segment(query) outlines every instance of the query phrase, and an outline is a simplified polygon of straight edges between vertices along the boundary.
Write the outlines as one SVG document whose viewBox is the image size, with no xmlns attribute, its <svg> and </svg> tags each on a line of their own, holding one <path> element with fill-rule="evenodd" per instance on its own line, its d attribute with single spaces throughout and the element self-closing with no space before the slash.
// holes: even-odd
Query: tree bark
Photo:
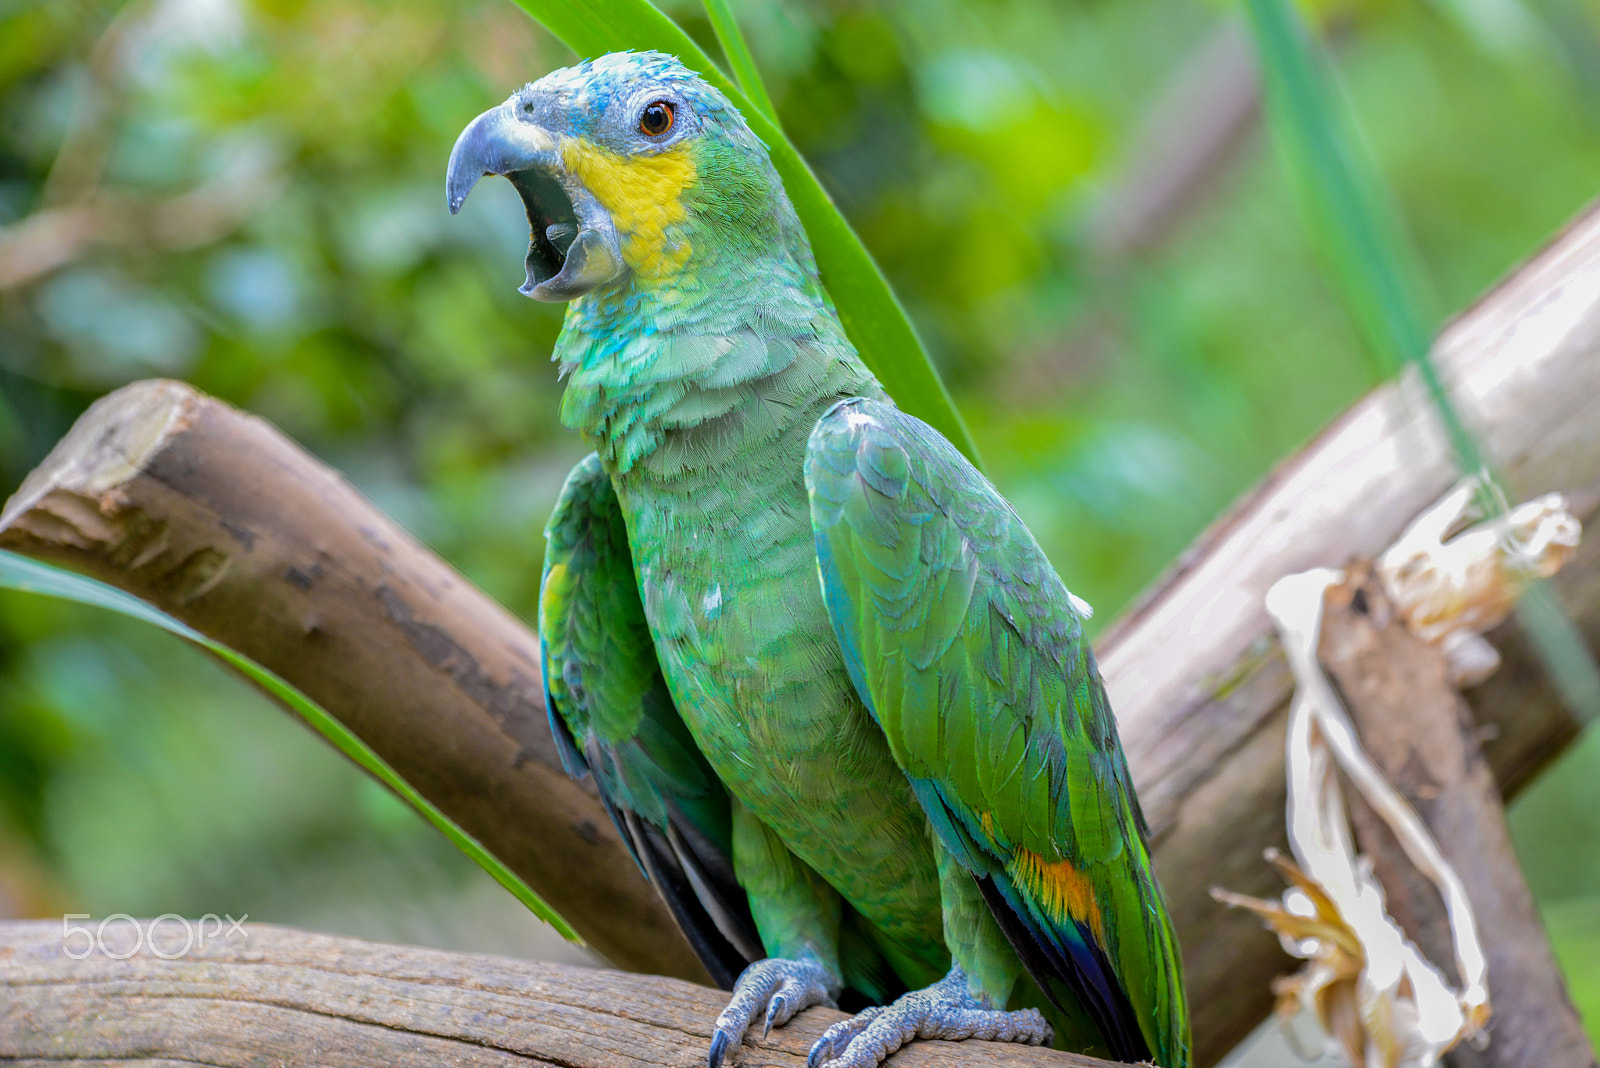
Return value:
<svg viewBox="0 0 1600 1068">
<path fill-rule="evenodd" d="M 74 568 L 129 591 L 274 671 L 344 722 L 402 776 L 532 886 L 606 958 L 627 969 L 709 981 L 663 904 L 643 880 L 588 783 L 575 783 L 563 772 L 546 723 L 537 636 L 385 516 L 339 476 L 269 425 L 177 382 L 159 380 L 132 384 L 96 402 L 0 512 L 0 545 Z"/>
<path fill-rule="evenodd" d="M 273 669 L 323 704 L 566 915 L 601 952 L 625 967 L 689 976 L 699 969 L 619 845 L 593 794 L 565 781 L 543 729 L 536 638 L 269 426 L 172 383 L 140 383 L 99 401 L 0 514 L 0 546 L 63 563 L 135 592 Z M 1157 864 L 1184 950 L 1199 1066 L 1215 1062 L 1269 1012 L 1269 980 L 1291 964 L 1252 917 L 1210 900 L 1211 885 L 1269 897 L 1280 888 L 1260 852 L 1284 841 L 1283 735 L 1291 680 L 1260 600 L 1280 575 L 1379 552 L 1456 479 L 1443 438 L 1421 393 L 1406 382 L 1373 392 L 1218 521 L 1100 643 L 1101 663 L 1155 843 Z M 1434 356 L 1465 418 L 1518 498 L 1559 488 L 1587 523 L 1600 503 L 1600 214 L 1593 209 L 1443 332 Z M 1577 731 L 1514 627 L 1497 636 L 1507 665 L 1468 700 L 1492 738 L 1484 751 L 1503 792 L 1521 786 Z M 1600 644 L 1600 539 L 1591 538 L 1555 584 L 1591 649 Z"/>
<path fill-rule="evenodd" d="M 1283 744 L 1292 679 L 1261 601 L 1270 585 L 1285 574 L 1378 554 L 1458 479 L 1441 429 L 1418 384 L 1409 377 L 1358 402 L 1295 457 L 1282 464 L 1187 549 L 1173 569 L 1100 639 L 1100 661 L 1140 797 L 1153 830 L 1157 865 L 1184 951 L 1190 1001 L 1196 1011 L 1196 1064 L 1213 1064 L 1269 1013 L 1271 977 L 1293 969 L 1273 938 L 1244 910 L 1223 909 L 1206 895 L 1214 884 L 1262 898 L 1281 893 L 1281 879 L 1259 859 L 1267 845 L 1285 849 Z M 1591 206 L 1550 244 L 1447 326 L 1435 345 L 1433 358 L 1467 424 L 1517 501 L 1556 489 L 1566 493 L 1573 512 L 1593 530 L 1600 505 L 1600 209 Z M 1488 635 L 1506 659 L 1498 674 L 1465 695 L 1486 740 L 1482 748 L 1503 795 L 1512 796 L 1576 735 L 1578 727 L 1515 623 Z M 1590 650 L 1600 649 L 1600 539 L 1592 534 L 1552 585 Z"/>
<path fill-rule="evenodd" d="M 1564 983 L 1515 854 L 1496 783 L 1482 755 L 1470 713 L 1449 677 L 1445 654 L 1409 633 L 1366 568 L 1356 567 L 1347 583 L 1331 592 L 1325 607 L 1319 656 L 1338 689 L 1372 761 L 1416 811 L 1459 876 L 1476 917 L 1488 967 L 1487 979 L 1493 1013 L 1485 1047 L 1459 1046 L 1446 1057 L 1453 1068 L 1595 1068 L 1596 1058 Z M 1441 895 L 1405 855 L 1386 823 L 1367 804 L 1351 803 L 1351 814 L 1359 843 L 1384 888 L 1388 910 L 1429 958 L 1455 980 L 1454 944 Z"/>
<path fill-rule="evenodd" d="M 125 1062 L 241 1066 L 271 1064 L 419 1068 L 553 1064 L 568 1068 L 634 1068 L 641 1065 L 704 1066 L 721 995 L 682 980 L 371 943 L 250 922 L 238 931 L 164 919 L 116 923 L 63 937 L 63 924 L 53 921 L 0 923 L 0 1058 L 10 1065 Z M 1055 1051 L 1002 1043 L 918 1041 L 894 1059 L 899 1068 L 958 1062 L 972 1068 L 1106 1068 L 1106 1062 Z M 802 1068 L 810 1045 L 844 1013 L 814 1007 L 762 1040 L 757 1027 L 733 1062 L 743 1067 Z M 197 945 L 199 928 L 212 936 Z"/>
</svg>

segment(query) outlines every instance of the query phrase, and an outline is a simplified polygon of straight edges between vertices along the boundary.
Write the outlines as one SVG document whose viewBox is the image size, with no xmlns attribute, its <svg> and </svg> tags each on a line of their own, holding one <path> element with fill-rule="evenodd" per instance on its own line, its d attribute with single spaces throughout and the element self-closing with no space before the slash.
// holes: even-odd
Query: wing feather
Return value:
<svg viewBox="0 0 1600 1068">
<path fill-rule="evenodd" d="M 643 610 L 614 489 L 593 453 L 570 474 L 546 531 L 548 544 L 541 591 L 539 624 L 548 716 L 565 767 L 574 777 L 592 773 L 606 808 L 638 864 L 661 895 L 715 981 L 729 989 L 744 966 L 764 955 L 743 889 L 735 881 L 731 859 L 730 807 L 727 792 L 695 745 L 665 686 Z"/>
<path fill-rule="evenodd" d="M 930 427 L 882 402 L 856 398 L 831 408 L 811 434 L 806 470 L 824 599 L 857 689 L 880 725 L 945 848 L 972 874 L 1008 940 L 1048 997 L 1070 990 L 1119 1060 L 1155 1059 L 1174 1068 L 1188 1062 L 1188 1029 L 1176 942 L 1151 869 L 1143 825 L 1108 703 L 1082 628 L 1083 616 L 1021 520 L 980 473 Z"/>
</svg>

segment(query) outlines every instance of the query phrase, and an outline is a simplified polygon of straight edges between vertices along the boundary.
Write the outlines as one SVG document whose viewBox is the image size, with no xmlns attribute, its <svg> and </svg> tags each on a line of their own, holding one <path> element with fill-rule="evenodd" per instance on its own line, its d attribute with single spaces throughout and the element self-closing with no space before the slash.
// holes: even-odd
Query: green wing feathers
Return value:
<svg viewBox="0 0 1600 1068">
<path fill-rule="evenodd" d="M 641 603 L 623 521 L 611 483 L 593 453 L 570 474 L 546 531 L 548 544 L 541 589 L 539 625 L 548 715 L 567 772 L 575 776 L 593 774 L 605 807 L 639 865 L 659 891 L 714 979 L 727 989 L 747 963 L 764 956 L 743 891 L 734 878 L 731 857 L 730 803 L 726 790 L 692 740 L 666 689 Z"/>
<path fill-rule="evenodd" d="M 1181 1068 L 1188 1063 L 1189 1035 L 1176 942 L 1150 864 L 1143 822 L 1078 608 L 1021 521 L 988 481 L 933 429 L 885 403 L 857 398 L 832 407 L 810 436 L 806 469 L 823 596 L 853 681 L 889 742 L 946 850 L 972 875 L 1016 955 L 1051 999 L 1069 990 L 1115 1057 Z"/>
</svg>

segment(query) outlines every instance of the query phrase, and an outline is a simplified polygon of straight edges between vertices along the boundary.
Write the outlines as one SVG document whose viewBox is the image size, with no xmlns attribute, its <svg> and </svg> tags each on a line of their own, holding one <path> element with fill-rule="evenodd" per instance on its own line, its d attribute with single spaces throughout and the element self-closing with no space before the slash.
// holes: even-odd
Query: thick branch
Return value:
<svg viewBox="0 0 1600 1068">
<path fill-rule="evenodd" d="M 158 925 L 116 921 L 97 939 L 94 926 L 64 938 L 60 922 L 0 923 L 0 1058 L 20 1064 L 127 1061 L 238 1066 L 273 1064 L 414 1068 L 556 1064 L 568 1068 L 631 1068 L 642 1065 L 703 1066 L 714 1021 L 724 1002 L 718 993 L 679 980 L 370 943 L 251 923 L 240 931 L 165 919 Z M 985 1042 L 917 1042 L 894 1060 L 899 1068 L 955 1063 L 972 1068 L 1107 1068 L 1106 1062 L 1043 1049 Z M 843 1013 L 819 1008 L 805 1012 L 763 1041 L 752 1034 L 736 1063 L 744 1067 L 802 1068 L 809 1046 Z M 210 937 L 196 946 L 199 929 Z"/>
<path fill-rule="evenodd" d="M 621 851 L 593 796 L 568 784 L 555 764 L 542 723 L 533 636 L 382 517 L 340 480 L 263 424 L 169 382 L 134 385 L 98 403 L 0 514 L 0 545 L 66 563 L 136 592 L 275 669 L 319 700 L 558 907 L 604 953 L 627 967 L 689 975 L 687 951 Z M 1220 908 L 1206 893 L 1215 884 L 1266 897 L 1278 889 L 1260 851 L 1283 840 L 1283 718 L 1291 683 L 1260 601 L 1281 574 L 1380 551 L 1456 478 L 1426 403 L 1407 389 L 1382 389 L 1365 399 L 1206 533 L 1165 581 L 1101 643 L 1101 660 L 1156 843 L 1157 860 L 1185 951 L 1199 1065 L 1213 1062 L 1267 1014 L 1270 977 L 1288 968 L 1276 942 L 1243 913 Z M 1600 217 L 1593 211 L 1445 331 L 1436 355 L 1461 409 L 1518 496 L 1561 488 L 1587 521 L 1600 501 Z M 1476 715 L 1498 733 L 1485 752 L 1503 790 L 1524 782 L 1576 729 L 1515 634 L 1506 636 L 1507 667 L 1471 698 Z M 1592 539 L 1556 585 L 1592 646 L 1600 639 L 1600 539 Z"/>
<path fill-rule="evenodd" d="M 1270 1011 L 1269 980 L 1291 968 L 1274 940 L 1244 911 L 1223 909 L 1206 895 L 1213 884 L 1261 897 L 1277 896 L 1282 882 L 1259 858 L 1269 844 L 1285 848 L 1283 740 L 1292 681 L 1261 603 L 1265 592 L 1282 575 L 1380 552 L 1456 480 L 1442 433 L 1420 390 L 1409 383 L 1376 390 L 1277 470 L 1191 546 L 1175 567 L 1100 643 L 1101 662 L 1145 812 L 1153 825 L 1158 868 L 1183 945 L 1191 1004 L 1197 1007 L 1196 1061 L 1212 1064 Z M 1600 211 L 1592 207 L 1546 248 L 1445 329 L 1433 354 L 1460 410 L 1516 499 L 1561 489 L 1591 531 L 1600 505 Z M 1487 737 L 1483 751 L 1503 792 L 1514 792 L 1576 735 L 1578 727 L 1548 683 L 1541 666 L 1513 626 L 1490 635 L 1507 659 L 1499 674 L 1466 696 Z M 1600 539 L 1591 535 L 1554 587 L 1591 649 L 1600 647 Z"/>
<path fill-rule="evenodd" d="M 573 783 L 561 769 L 545 719 L 537 636 L 402 530 L 337 475 L 266 423 L 173 381 L 134 383 L 96 402 L 0 513 L 0 545 L 76 568 L 128 590 L 273 670 L 339 718 L 420 791 L 529 883 L 607 958 L 626 968 L 703 980 L 705 974 L 617 838 L 590 785 Z"/>
<path fill-rule="evenodd" d="M 1493 1011 L 1487 1047 L 1458 1047 L 1446 1060 L 1454 1068 L 1595 1068 L 1595 1056 L 1572 1004 L 1512 846 L 1497 785 L 1485 764 L 1466 705 L 1448 678 L 1445 654 L 1410 634 L 1366 569 L 1357 567 L 1348 583 L 1329 594 L 1319 655 L 1342 694 L 1367 752 L 1428 826 L 1446 859 L 1455 867 L 1478 920 L 1488 965 L 1488 987 Z M 1390 912 L 1431 960 L 1453 973 L 1454 943 L 1440 893 L 1407 858 L 1384 821 L 1369 807 L 1356 803 L 1351 810 L 1362 852 L 1372 858 Z"/>
</svg>

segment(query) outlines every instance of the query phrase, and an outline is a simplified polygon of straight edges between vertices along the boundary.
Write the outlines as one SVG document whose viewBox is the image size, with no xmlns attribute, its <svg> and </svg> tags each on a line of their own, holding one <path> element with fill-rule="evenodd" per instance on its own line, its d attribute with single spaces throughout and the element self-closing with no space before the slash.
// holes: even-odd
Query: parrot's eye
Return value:
<svg viewBox="0 0 1600 1068">
<path fill-rule="evenodd" d="M 647 105 L 640 114 L 639 129 L 643 134 L 653 137 L 659 137 L 671 130 L 675 119 L 675 111 L 673 105 L 666 101 L 656 101 Z"/>
</svg>

